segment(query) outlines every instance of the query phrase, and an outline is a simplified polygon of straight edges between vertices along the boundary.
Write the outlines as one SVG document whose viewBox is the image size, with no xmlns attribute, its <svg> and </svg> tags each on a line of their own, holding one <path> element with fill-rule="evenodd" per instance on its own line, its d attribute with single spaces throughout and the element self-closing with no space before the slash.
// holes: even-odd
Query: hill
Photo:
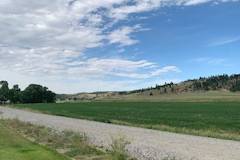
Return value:
<svg viewBox="0 0 240 160">
<path fill-rule="evenodd" d="M 166 83 L 163 85 L 157 85 L 154 87 L 150 87 L 148 88 L 131 91 L 130 90 L 129 94 L 136 93 L 142 93 L 150 91 L 158 90 L 160 95 L 161 94 L 172 93 L 178 93 L 176 94 L 187 92 L 206 91 L 217 91 L 224 90 L 232 92 L 235 92 L 240 91 L 240 74 L 237 74 L 229 76 L 225 74 L 223 75 L 214 76 L 208 77 L 201 77 L 198 79 L 194 79 L 185 81 L 178 84 L 170 83 Z M 154 94 L 150 92 L 149 94 L 151 95 Z"/>
<path fill-rule="evenodd" d="M 239 98 L 240 84 L 240 74 L 228 75 L 224 74 L 224 75 L 213 76 L 209 77 L 201 77 L 198 79 L 193 79 L 184 81 L 177 84 L 172 83 L 166 83 L 163 85 L 157 85 L 153 87 L 150 87 L 136 90 L 119 92 L 103 92 L 85 93 L 81 93 L 70 95 L 58 95 L 58 99 L 66 101 L 81 101 L 88 100 L 86 101 L 101 100 L 132 100 L 134 101 L 141 100 L 145 101 L 149 100 L 154 101 L 167 101 L 172 99 L 180 101 L 182 100 L 193 101 L 195 100 L 200 101 L 204 101 L 208 98 L 212 100 L 224 100 L 222 99 L 231 100 L 235 100 Z"/>
</svg>

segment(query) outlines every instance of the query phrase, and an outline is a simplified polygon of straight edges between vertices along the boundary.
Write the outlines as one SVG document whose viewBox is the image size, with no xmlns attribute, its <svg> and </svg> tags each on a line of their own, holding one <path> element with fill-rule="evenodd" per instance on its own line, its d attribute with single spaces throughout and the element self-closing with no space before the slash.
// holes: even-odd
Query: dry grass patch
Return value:
<svg viewBox="0 0 240 160">
<path fill-rule="evenodd" d="M 125 137 L 120 137 L 118 138 L 112 138 L 111 153 L 111 154 L 113 158 L 113 160 L 134 160 L 133 158 L 129 158 L 128 154 L 127 153 L 127 145 L 131 144 L 129 143 L 131 142 L 127 141 Z"/>
</svg>

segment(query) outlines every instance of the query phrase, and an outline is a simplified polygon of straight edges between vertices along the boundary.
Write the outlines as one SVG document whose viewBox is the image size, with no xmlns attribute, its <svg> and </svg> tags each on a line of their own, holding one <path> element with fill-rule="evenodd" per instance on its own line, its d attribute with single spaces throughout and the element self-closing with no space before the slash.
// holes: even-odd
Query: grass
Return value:
<svg viewBox="0 0 240 160">
<path fill-rule="evenodd" d="M 124 102 L 122 101 L 129 102 L 129 101 L 136 102 L 240 102 L 240 92 L 219 91 L 208 91 L 190 92 L 175 94 L 171 93 L 167 94 L 159 94 L 159 90 L 154 90 L 150 91 L 146 91 L 143 93 L 137 93 L 125 95 L 118 95 L 106 97 L 99 97 L 95 100 L 102 101 L 119 101 Z M 152 95 L 154 96 L 150 96 L 150 93 L 154 94 Z"/>
<path fill-rule="evenodd" d="M 127 140 L 123 137 L 118 137 L 120 138 L 116 138 L 112 140 L 111 150 L 111 154 L 113 158 L 112 160 L 127 160 L 128 158 L 127 154 L 127 150 L 126 149 L 128 144 L 130 144 L 130 142 L 126 141 Z"/>
<path fill-rule="evenodd" d="M 45 147 L 40 146 L 27 140 L 12 130 L 6 127 L 0 121 L 0 159 L 3 160 L 69 160 L 63 156 L 62 156 L 56 152 L 52 151 L 49 149 Z"/>
<path fill-rule="evenodd" d="M 86 119 L 104 122 L 128 125 L 161 130 L 182 133 L 190 134 L 234 140 L 240 140 L 240 102 L 86 102 L 84 103 L 73 103 L 51 104 L 20 104 L 15 107 L 40 111 L 45 113 L 69 117 Z"/>
<path fill-rule="evenodd" d="M 105 152 L 102 148 L 101 150 L 93 146 L 88 143 L 87 138 L 84 134 L 76 133 L 69 131 L 65 131 L 61 132 L 45 127 L 22 122 L 18 120 L 0 120 L 1 126 L 7 131 L 2 135 L 0 134 L 2 137 L 6 137 L 10 133 L 15 133 L 15 136 L 5 142 L 5 144 L 10 145 L 17 146 L 21 144 L 23 153 L 29 153 L 34 150 L 36 153 L 32 155 L 28 154 L 24 156 L 30 158 L 23 160 L 28 160 L 35 159 L 35 157 L 40 158 L 35 154 L 41 154 L 39 147 L 34 149 L 32 146 L 25 145 L 25 142 L 32 144 L 31 142 L 38 144 L 49 148 L 52 150 L 57 151 L 62 154 L 69 159 L 80 160 L 134 160 L 129 158 L 125 149 L 127 144 L 122 138 L 120 142 L 118 139 L 113 141 L 113 144 L 109 151 Z M 67 160 L 67 158 L 63 159 L 56 157 L 51 157 L 49 156 L 43 157 L 38 160 L 46 160 Z M 17 145 L 11 142 L 16 140 L 14 139 L 19 139 L 19 137 L 25 137 L 24 141 L 19 141 Z M 10 150 L 6 155 L 13 155 L 14 151 Z M 7 156 L 7 160 L 11 160 Z M 27 141 L 26 139 L 30 140 L 32 142 Z M 2 155 L 0 154 L 0 160 Z M 19 157 L 17 155 L 13 157 Z M 56 154 L 58 152 L 53 152 Z M 13 158 L 15 160 L 19 160 L 14 158 Z M 4 153 L 6 151 L 2 151 Z M 1 153 L 1 148 L 0 152 Z"/>
</svg>

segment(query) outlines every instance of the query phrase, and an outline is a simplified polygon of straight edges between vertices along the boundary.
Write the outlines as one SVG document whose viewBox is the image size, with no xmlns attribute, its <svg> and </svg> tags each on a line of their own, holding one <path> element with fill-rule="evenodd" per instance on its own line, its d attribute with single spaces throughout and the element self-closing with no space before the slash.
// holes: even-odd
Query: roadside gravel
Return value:
<svg viewBox="0 0 240 160">
<path fill-rule="evenodd" d="M 91 143 L 99 147 L 109 147 L 112 142 L 112 139 L 119 137 L 123 137 L 130 142 L 131 142 L 128 146 L 128 150 L 131 155 L 141 160 L 160 160 L 167 157 L 177 157 L 177 159 L 186 160 L 240 160 L 240 142 L 236 141 L 225 140 L 187 135 L 158 131 L 147 129 L 132 127 L 109 124 L 85 120 L 49 115 L 22 110 L 4 107 L 0 107 L 0 118 L 8 119 L 12 119 L 16 118 L 22 121 L 26 122 L 30 122 L 34 124 L 47 126 L 59 130 L 70 130 L 76 132 L 85 133 L 89 139 Z"/>
</svg>

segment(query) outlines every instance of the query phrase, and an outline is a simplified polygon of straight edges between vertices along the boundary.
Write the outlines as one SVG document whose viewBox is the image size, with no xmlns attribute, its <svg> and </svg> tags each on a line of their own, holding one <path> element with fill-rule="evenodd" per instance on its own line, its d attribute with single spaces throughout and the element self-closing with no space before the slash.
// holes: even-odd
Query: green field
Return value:
<svg viewBox="0 0 240 160">
<path fill-rule="evenodd" d="M 68 159 L 64 157 L 55 152 L 50 150 L 46 148 L 33 143 L 20 136 L 15 132 L 11 129 L 7 128 L 0 122 L 0 160 L 66 160 Z"/>
<path fill-rule="evenodd" d="M 162 130 L 183 133 L 205 136 L 229 139 L 240 140 L 240 102 L 86 102 L 84 103 L 74 103 L 52 104 L 40 104 L 16 105 L 16 107 L 37 110 L 45 113 L 63 116 L 93 120 L 97 121 L 135 126 Z"/>
</svg>

